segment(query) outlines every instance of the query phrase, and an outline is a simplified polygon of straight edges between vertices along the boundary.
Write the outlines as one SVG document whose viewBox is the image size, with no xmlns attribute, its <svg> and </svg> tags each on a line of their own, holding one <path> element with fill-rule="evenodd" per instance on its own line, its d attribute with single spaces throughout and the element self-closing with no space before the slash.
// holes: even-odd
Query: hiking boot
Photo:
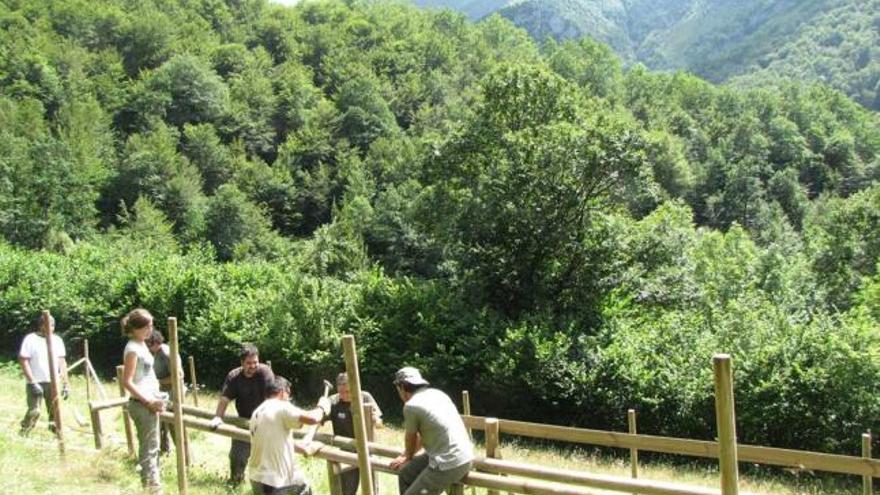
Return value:
<svg viewBox="0 0 880 495">
<path fill-rule="evenodd" d="M 19 432 L 20 436 L 28 436 L 38 421 L 40 416 L 40 412 L 39 409 L 34 409 L 28 411 L 24 419 L 21 424 L 21 428 Z"/>
</svg>

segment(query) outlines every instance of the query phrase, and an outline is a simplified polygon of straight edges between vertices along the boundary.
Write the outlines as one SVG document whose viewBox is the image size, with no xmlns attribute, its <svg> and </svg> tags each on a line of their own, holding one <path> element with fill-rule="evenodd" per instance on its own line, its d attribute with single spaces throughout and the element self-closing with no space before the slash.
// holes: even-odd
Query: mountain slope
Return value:
<svg viewBox="0 0 880 495">
<path fill-rule="evenodd" d="M 782 77 L 827 83 L 845 92 L 870 108 L 880 108 L 878 97 L 880 74 L 880 0 L 705 0 L 417 0 L 418 4 L 459 9 L 475 19 L 495 11 L 528 31 L 537 41 L 552 37 L 558 40 L 589 36 L 608 44 L 628 63 L 641 62 L 653 69 L 688 70 L 713 81 L 720 82 L 735 78 L 738 84 L 769 84 Z"/>
</svg>

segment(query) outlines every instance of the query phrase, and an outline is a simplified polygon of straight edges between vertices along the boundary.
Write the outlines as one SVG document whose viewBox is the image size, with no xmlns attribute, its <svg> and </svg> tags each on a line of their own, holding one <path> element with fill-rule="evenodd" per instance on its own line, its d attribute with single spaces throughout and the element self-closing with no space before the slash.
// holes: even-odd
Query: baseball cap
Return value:
<svg viewBox="0 0 880 495">
<path fill-rule="evenodd" d="M 418 369 L 411 367 L 403 367 L 395 373 L 395 377 L 393 383 L 396 385 L 403 382 L 413 385 L 429 385 L 429 382 L 424 379 Z"/>
</svg>

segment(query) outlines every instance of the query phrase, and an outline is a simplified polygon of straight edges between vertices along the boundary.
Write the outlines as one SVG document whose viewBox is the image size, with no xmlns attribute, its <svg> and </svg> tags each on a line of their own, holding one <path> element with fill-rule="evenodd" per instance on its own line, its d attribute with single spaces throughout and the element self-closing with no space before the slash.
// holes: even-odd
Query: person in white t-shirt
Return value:
<svg viewBox="0 0 880 495">
<path fill-rule="evenodd" d="M 26 393 L 28 409 L 24 418 L 21 423 L 21 435 L 27 435 L 36 424 L 40 416 L 39 399 L 44 399 L 49 418 L 49 427 L 53 432 L 55 428 L 50 395 L 50 384 L 51 380 L 46 337 L 46 329 L 42 313 L 32 323 L 32 331 L 23 339 L 19 354 L 19 362 L 27 382 L 26 387 Z M 66 399 L 68 392 L 68 381 L 66 359 L 66 350 L 62 339 L 57 335 L 53 334 L 53 353 L 55 357 L 57 373 L 62 383 L 61 395 Z M 48 325 L 55 329 L 55 320 L 50 315 Z"/>
<path fill-rule="evenodd" d="M 319 424 L 330 409 L 330 400 L 326 397 L 321 397 L 316 408 L 308 411 L 303 410 L 290 403 L 290 384 L 285 378 L 276 376 L 267 386 L 267 399 L 254 410 L 250 420 L 251 444 L 251 453 L 248 466 L 250 482 L 254 493 L 258 495 L 312 495 L 312 491 L 303 475 L 302 470 L 297 467 L 294 455 L 294 442 L 290 432 L 299 428 L 303 424 Z"/>
<path fill-rule="evenodd" d="M 138 461 L 141 468 L 140 474 L 142 485 L 152 493 L 161 493 L 161 486 L 159 476 L 159 413 L 165 410 L 167 395 L 162 393 L 154 369 L 154 358 L 145 342 L 153 330 L 153 317 L 147 310 L 139 308 L 128 313 L 121 321 L 122 333 L 130 339 L 124 348 L 122 383 L 130 395 L 128 410 L 137 430 L 139 445 L 139 456 Z"/>
</svg>

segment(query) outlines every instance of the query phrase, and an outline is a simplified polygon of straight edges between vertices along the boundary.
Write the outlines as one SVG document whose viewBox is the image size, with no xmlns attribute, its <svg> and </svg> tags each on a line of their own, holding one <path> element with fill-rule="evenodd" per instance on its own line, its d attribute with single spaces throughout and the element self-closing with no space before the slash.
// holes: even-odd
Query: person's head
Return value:
<svg viewBox="0 0 880 495">
<path fill-rule="evenodd" d="M 161 332 L 155 329 L 153 329 L 150 335 L 146 338 L 145 343 L 151 352 L 151 353 L 155 354 L 160 351 L 161 346 L 164 342 L 164 338 Z"/>
<path fill-rule="evenodd" d="M 283 400 L 289 400 L 291 388 L 289 381 L 285 378 L 277 375 L 268 385 L 266 390 L 268 398 L 275 398 Z"/>
<path fill-rule="evenodd" d="M 31 325 L 31 330 L 42 335 L 46 335 L 46 328 L 45 324 L 44 314 L 40 313 L 32 322 Z M 55 325 L 55 319 L 50 315 L 48 315 L 49 320 L 48 324 L 54 331 Z"/>
<path fill-rule="evenodd" d="M 413 367 L 404 367 L 396 372 L 393 382 L 401 399 L 405 403 L 419 390 L 429 386 L 429 382 L 423 378 L 419 370 Z"/>
<path fill-rule="evenodd" d="M 123 335 L 131 339 L 144 341 L 152 334 L 153 318 L 149 311 L 142 308 L 138 308 L 129 312 L 121 321 L 121 326 Z"/>
<path fill-rule="evenodd" d="M 336 390 L 339 395 L 340 401 L 345 402 L 351 402 L 349 385 L 348 380 L 348 376 L 346 372 L 342 372 L 337 375 L 336 380 Z"/>
<path fill-rule="evenodd" d="M 256 346 L 252 344 L 247 343 L 241 346 L 239 355 L 243 374 L 247 377 L 251 377 L 256 374 L 259 364 L 259 352 Z"/>
</svg>

